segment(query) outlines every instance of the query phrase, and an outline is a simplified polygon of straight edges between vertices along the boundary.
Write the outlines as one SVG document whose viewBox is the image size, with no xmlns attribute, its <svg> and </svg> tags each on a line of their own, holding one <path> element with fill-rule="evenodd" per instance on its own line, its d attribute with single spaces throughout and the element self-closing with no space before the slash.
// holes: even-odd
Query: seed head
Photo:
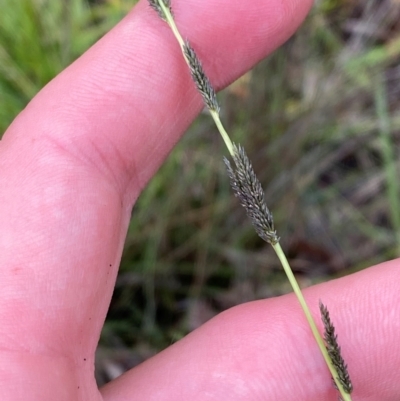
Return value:
<svg viewBox="0 0 400 401">
<path fill-rule="evenodd" d="M 338 380 L 342 385 L 345 392 L 349 394 L 352 392 L 353 388 L 348 371 L 347 366 L 341 354 L 341 350 L 337 340 L 337 336 L 335 333 L 335 328 L 330 318 L 330 314 L 326 306 L 320 301 L 319 305 L 321 316 L 322 321 L 324 325 L 324 337 L 326 344 L 327 351 L 330 357 L 332 362 L 335 367 L 338 374 Z"/>
<path fill-rule="evenodd" d="M 246 154 L 244 148 L 240 146 L 233 145 L 234 152 L 233 157 L 236 169 L 232 168 L 230 162 L 224 157 L 224 161 L 226 165 L 229 178 L 236 197 L 240 200 L 241 205 L 245 208 L 247 214 L 251 220 L 254 227 L 258 235 L 267 242 L 274 245 L 280 242 L 274 227 L 273 217 L 266 204 L 263 190 L 261 184 L 257 178 L 249 159 Z"/>
<path fill-rule="evenodd" d="M 204 102 L 209 109 L 218 113 L 220 109 L 217 99 L 215 91 L 210 82 L 204 71 L 201 63 L 192 47 L 190 45 L 188 41 L 186 41 L 183 48 L 184 55 L 188 63 L 190 70 L 192 78 L 194 81 L 198 90 L 201 94 Z"/>
<path fill-rule="evenodd" d="M 159 17 L 165 21 L 166 21 L 166 17 L 162 8 L 158 0 L 148 0 L 150 7 L 151 7 L 158 13 Z M 159 0 L 162 1 L 166 8 L 172 13 L 170 0 Z"/>
</svg>

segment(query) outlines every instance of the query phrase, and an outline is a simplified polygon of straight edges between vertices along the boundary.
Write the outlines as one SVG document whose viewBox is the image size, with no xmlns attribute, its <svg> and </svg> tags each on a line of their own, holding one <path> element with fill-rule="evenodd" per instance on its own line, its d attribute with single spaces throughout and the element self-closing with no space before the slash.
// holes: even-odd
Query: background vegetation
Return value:
<svg viewBox="0 0 400 401">
<path fill-rule="evenodd" d="M 269 207 L 274 213 L 277 229 L 301 284 L 305 286 L 356 271 L 375 263 L 396 257 L 400 254 L 399 152 L 400 130 L 400 2 L 396 0 L 320 0 L 302 27 L 290 41 L 274 54 L 219 95 L 222 106 L 222 117 L 233 138 L 244 145 L 265 188 Z M 135 206 L 116 288 L 98 352 L 97 376 L 100 383 L 112 378 L 180 338 L 222 310 L 250 300 L 279 295 L 290 290 L 271 248 L 257 237 L 230 189 L 222 160 L 224 148 L 210 118 L 202 114 L 197 120 L 143 193 Z M 50 79 L 77 57 L 128 12 L 135 0 L 71 1 L 51 0 L 0 0 L 0 132 L 4 131 L 15 116 Z"/>
</svg>

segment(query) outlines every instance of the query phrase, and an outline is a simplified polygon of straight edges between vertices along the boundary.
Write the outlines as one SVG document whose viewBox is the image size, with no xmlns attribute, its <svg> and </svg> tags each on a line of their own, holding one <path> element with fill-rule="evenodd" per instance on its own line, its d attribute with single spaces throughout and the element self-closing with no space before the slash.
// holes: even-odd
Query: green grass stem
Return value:
<svg viewBox="0 0 400 401">
<path fill-rule="evenodd" d="M 233 144 L 220 119 L 219 113 L 215 112 L 217 111 L 210 110 L 210 113 L 214 121 L 221 136 L 224 141 L 227 148 L 231 156 L 233 156 L 234 155 Z"/>
<path fill-rule="evenodd" d="M 167 8 L 162 0 L 158 2 L 164 14 L 166 22 L 167 22 L 171 29 L 181 48 L 183 53 L 183 48 L 185 43 L 181 35 L 180 34 L 173 17 L 168 7 Z"/>
<path fill-rule="evenodd" d="M 292 288 L 300 304 L 315 340 L 330 372 L 341 395 L 343 401 L 351 401 L 351 397 L 350 394 L 346 393 L 342 385 L 338 379 L 338 374 L 327 351 L 325 344 L 318 330 L 301 290 L 290 266 L 286 256 L 279 243 L 272 246 L 280 261 Z"/>
<path fill-rule="evenodd" d="M 190 69 L 190 64 L 188 61 L 184 50 L 185 42 L 179 32 L 169 8 L 165 6 L 164 2 L 162 1 L 158 1 L 161 8 L 164 14 L 166 22 L 167 22 L 171 29 L 181 48 L 182 53 L 186 62 Z M 233 148 L 233 144 L 220 119 L 219 113 L 214 110 L 209 110 L 212 117 L 217 127 L 219 132 L 223 139 L 230 154 L 232 157 L 234 153 Z"/>
<path fill-rule="evenodd" d="M 379 125 L 379 134 L 381 151 L 387 188 L 387 195 L 389 203 L 391 222 L 396 241 L 397 255 L 400 255 L 400 193 L 398 179 L 398 174 L 396 170 L 396 156 L 394 151 L 395 147 L 391 134 L 391 123 L 388 108 L 387 94 L 385 84 L 381 75 L 376 78 L 375 98 L 376 112 Z"/>
<path fill-rule="evenodd" d="M 257 204 L 248 205 L 248 202 L 253 200 L 253 198 L 259 199 L 262 195 L 253 193 L 256 189 L 254 183 L 258 181 L 248 159 L 243 149 L 241 153 L 233 144 L 220 119 L 218 105 L 214 106 L 214 102 L 208 102 L 207 94 L 202 93 L 203 99 L 207 105 L 218 130 L 237 166 L 237 172 L 235 173 L 228 163 L 228 174 L 233 181 L 237 191 L 236 195 L 242 198 L 242 204 L 257 222 L 259 219 L 259 214 L 254 215 L 254 207 L 259 211 L 261 205 Z M 339 380 L 337 371 L 331 360 L 324 342 L 318 331 L 317 327 L 286 257 L 279 243 L 279 240 L 274 231 L 277 242 L 263 238 L 272 245 L 281 263 L 289 281 L 305 315 L 307 321 L 328 368 L 334 380 L 343 401 L 351 401 L 350 394 L 347 394 Z M 190 62 L 185 51 L 189 47 L 188 42 L 185 42 L 179 32 L 169 8 L 165 5 L 163 0 L 157 0 L 161 10 L 161 16 L 169 25 L 181 48 L 183 56 L 191 71 L 195 70 L 198 73 L 193 78 L 199 89 L 199 85 L 196 81 L 198 77 L 207 83 L 201 83 L 202 88 L 208 84 L 208 78 L 206 78 L 199 62 L 194 54 L 191 55 L 194 60 L 195 56 L 196 65 Z M 247 176 L 248 181 L 246 186 L 241 187 L 241 180 L 242 176 Z M 261 237 L 260 231 L 256 230 Z M 266 206 L 264 208 L 270 213 Z M 263 204 L 263 198 L 260 202 Z M 272 215 L 270 217 L 272 223 Z"/>
</svg>

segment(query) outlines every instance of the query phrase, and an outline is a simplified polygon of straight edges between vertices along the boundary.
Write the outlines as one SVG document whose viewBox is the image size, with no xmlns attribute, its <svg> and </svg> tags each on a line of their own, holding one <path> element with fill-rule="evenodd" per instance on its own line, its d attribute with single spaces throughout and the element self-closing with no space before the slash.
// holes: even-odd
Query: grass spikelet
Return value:
<svg viewBox="0 0 400 401">
<path fill-rule="evenodd" d="M 320 301 L 319 305 L 321 316 L 322 321 L 324 325 L 324 337 L 326 344 L 327 351 L 330 357 L 332 362 L 336 369 L 338 376 L 337 378 L 340 382 L 345 392 L 349 394 L 352 392 L 353 388 L 348 371 L 347 366 L 341 354 L 341 349 L 338 343 L 337 339 L 337 335 L 335 333 L 335 328 L 330 318 L 329 312 L 326 306 Z"/>
<path fill-rule="evenodd" d="M 239 199 L 241 204 L 245 209 L 258 235 L 265 241 L 273 245 L 278 243 L 279 239 L 274 227 L 273 217 L 266 204 L 263 189 L 254 171 L 250 161 L 243 147 L 233 145 L 234 152 L 233 159 L 237 169 L 233 169 L 228 159 L 224 158 L 231 184 L 235 194 Z"/>
<path fill-rule="evenodd" d="M 185 56 L 189 66 L 192 78 L 195 83 L 198 90 L 202 96 L 204 102 L 209 110 L 219 113 L 220 107 L 219 107 L 215 91 L 210 82 L 204 71 L 201 63 L 192 47 L 190 45 L 188 41 L 185 41 L 183 48 L 184 57 Z"/>
<path fill-rule="evenodd" d="M 150 7 L 151 7 L 158 13 L 159 17 L 165 21 L 167 20 L 165 13 L 158 0 L 148 0 L 149 2 Z M 170 0 L 161 0 L 166 8 L 168 9 L 172 15 L 171 4 Z"/>
</svg>

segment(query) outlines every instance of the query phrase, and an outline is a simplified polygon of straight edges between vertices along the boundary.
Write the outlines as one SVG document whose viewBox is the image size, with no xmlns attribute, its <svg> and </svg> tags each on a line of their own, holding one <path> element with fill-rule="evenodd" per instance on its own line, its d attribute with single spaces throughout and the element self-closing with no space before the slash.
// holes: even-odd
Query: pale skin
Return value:
<svg viewBox="0 0 400 401">
<path fill-rule="evenodd" d="M 90 50 L 43 89 L 11 125 L 0 144 L 0 398 L 5 401 L 103 401 L 298 400 L 337 400 L 327 370 L 293 295 L 245 304 L 223 313 L 168 349 L 101 389 L 97 388 L 93 374 L 94 354 L 113 289 L 132 207 L 139 194 L 202 107 L 202 102 L 191 81 L 175 40 L 167 27 L 148 6 L 146 1 L 142 1 L 125 19 Z M 367 401 L 394 401 L 400 398 L 400 329 L 399 262 L 395 260 L 347 277 L 308 289 L 305 294 L 314 315 L 318 317 L 318 302 L 320 298 L 329 306 L 355 388 L 353 399 Z M 208 0 L 174 0 L 175 18 L 184 36 L 190 38 L 214 86 L 221 89 L 279 46 L 297 29 L 311 6 L 311 0 Z"/>
</svg>

